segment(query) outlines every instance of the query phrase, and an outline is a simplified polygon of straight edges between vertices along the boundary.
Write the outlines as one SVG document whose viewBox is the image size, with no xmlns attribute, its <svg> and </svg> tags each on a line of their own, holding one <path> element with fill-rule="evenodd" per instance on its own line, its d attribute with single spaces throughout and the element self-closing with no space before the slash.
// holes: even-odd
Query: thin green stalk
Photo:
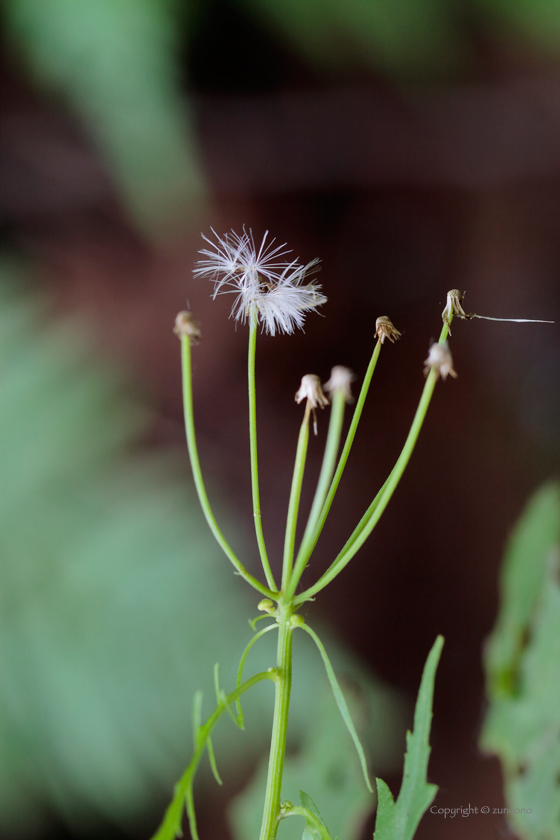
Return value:
<svg viewBox="0 0 560 840">
<path fill-rule="evenodd" d="M 292 674 L 292 630 L 291 619 L 293 612 L 292 606 L 279 601 L 279 634 L 277 655 L 275 703 L 264 810 L 259 840 L 275 840 L 277 832 L 280 812 L 281 791 L 286 744 Z"/>
<path fill-rule="evenodd" d="M 262 526 L 258 472 L 257 437 L 256 410 L 255 361 L 256 352 L 257 320 L 253 314 L 250 319 L 248 362 L 249 425 L 250 437 L 251 480 L 252 484 L 253 512 L 257 542 L 263 568 L 267 582 L 271 590 L 278 591 L 268 558 Z"/>
<path fill-rule="evenodd" d="M 339 555 L 349 549 L 363 530 L 369 521 L 380 501 L 386 488 L 392 473 L 391 473 L 382 486 L 361 519 L 351 535 L 348 539 L 339 553 Z M 336 558 L 331 564 L 327 570 L 328 573 L 337 563 Z M 293 600 L 296 604 L 300 603 L 299 597 Z M 321 583 L 323 575 L 317 583 Z M 310 589 L 314 589 L 315 585 Z"/>
<path fill-rule="evenodd" d="M 191 367 L 191 352 L 189 335 L 181 335 L 183 396 L 186 437 L 193 476 L 200 503 L 207 522 L 216 540 L 237 571 L 252 587 L 265 596 L 271 598 L 277 597 L 277 592 L 271 590 L 260 582 L 247 571 L 235 554 L 222 533 L 217 523 L 209 503 L 201 471 L 196 441 L 194 422 Z"/>
<path fill-rule="evenodd" d="M 344 547 L 324 575 L 311 587 L 294 599 L 294 604 L 300 604 L 312 597 L 328 585 L 347 565 L 368 538 L 380 518 L 391 498 L 407 466 L 413 451 L 426 415 L 433 393 L 437 379 L 437 372 L 432 368 L 427 378 L 415 416 L 408 435 L 400 455 L 385 485 L 380 498 L 372 503 L 374 509 L 366 523 L 363 517 Z M 448 323 L 444 324 L 439 340 L 440 344 L 446 341 L 449 330 L 450 318 Z"/>
<path fill-rule="evenodd" d="M 381 343 L 378 339 L 369 363 L 343 449 L 327 495 L 312 533 L 305 546 L 305 552 L 303 542 L 296 562 L 296 583 L 289 588 L 292 596 L 322 531 L 336 493 L 349 456 L 375 368 L 380 354 Z"/>
<path fill-rule="evenodd" d="M 292 571 L 297 521 L 309 436 L 310 401 L 307 400 L 304 417 L 299 434 L 289 502 L 285 538 L 282 575 L 282 591 L 286 592 L 289 586 Z"/>
<path fill-rule="evenodd" d="M 324 456 L 317 487 L 306 527 L 294 566 L 294 570 L 286 589 L 286 595 L 289 601 L 293 596 L 298 582 L 306 566 L 316 541 L 314 537 L 315 531 L 333 476 L 340 441 L 346 401 L 343 391 L 337 390 L 334 395 Z"/>
</svg>

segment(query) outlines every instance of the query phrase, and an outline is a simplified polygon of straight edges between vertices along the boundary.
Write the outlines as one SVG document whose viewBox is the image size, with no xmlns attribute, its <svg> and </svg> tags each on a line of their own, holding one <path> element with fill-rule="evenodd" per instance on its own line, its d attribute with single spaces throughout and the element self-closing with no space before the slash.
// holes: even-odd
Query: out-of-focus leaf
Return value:
<svg viewBox="0 0 560 840">
<path fill-rule="evenodd" d="M 377 778 L 378 804 L 374 836 L 374 840 L 412 840 L 422 817 L 432 802 L 438 789 L 437 785 L 427 783 L 427 768 L 431 749 L 429 744 L 435 676 L 443 644 L 443 637 L 438 636 L 429 654 L 425 665 L 415 711 L 413 733 L 407 732 L 407 751 L 405 755 L 403 780 L 396 803 L 387 785 L 381 779 Z"/>
<path fill-rule="evenodd" d="M 65 98 L 83 119 L 113 173 L 133 217 L 147 229 L 152 230 L 176 218 L 179 213 L 195 209 L 203 197 L 203 181 L 187 106 L 179 91 L 177 62 L 180 6 L 171 0 L 4 0 L 3 4 L 9 42 L 18 60 L 23 54 L 30 69 L 42 87 Z"/>
<path fill-rule="evenodd" d="M 482 748 L 499 756 L 503 767 L 508 818 L 515 832 L 528 840 L 558 840 L 560 836 L 560 485 L 554 483 L 541 488 L 533 498 L 511 537 L 505 556 L 501 579 L 501 606 L 496 624 L 485 653 L 487 692 L 490 703 L 481 738 Z"/>
<path fill-rule="evenodd" d="M 301 53 L 320 68 L 342 68 L 356 62 L 403 77 L 424 77 L 444 72 L 447 74 L 461 64 L 466 54 L 460 27 L 454 17 L 454 5 L 447 0 L 338 0 L 238 0 L 245 6 L 266 20 L 294 44 Z"/>
<path fill-rule="evenodd" d="M 375 797 L 367 791 L 353 745 L 332 694 L 323 675 L 324 695 L 307 710 L 307 731 L 296 754 L 286 758 L 281 798 L 292 803 L 297 802 L 302 788 L 311 795 L 332 836 L 351 840 L 359 837 L 362 823 L 375 805 Z M 395 740 L 395 711 L 399 716 L 400 723 L 401 707 L 397 698 L 371 681 L 354 667 L 353 684 L 345 684 L 344 691 L 351 709 L 352 716 L 375 770 L 387 761 L 387 755 L 383 743 L 383 730 L 387 725 L 392 728 L 391 743 Z M 266 760 L 262 762 L 248 788 L 234 801 L 230 814 L 234 835 L 238 840 L 258 836 L 262 813 L 267 770 Z M 279 824 L 278 840 L 301 840 L 301 819 L 289 816 Z M 336 656 L 339 671 L 345 670 Z M 301 639 L 304 634 L 297 634 L 294 640 Z M 390 765 L 395 769 L 393 754 Z"/>
<path fill-rule="evenodd" d="M 554 0 L 475 0 L 475 6 L 486 13 L 485 18 L 486 23 L 495 30 L 498 37 L 511 37 L 514 32 L 516 37 L 532 41 L 531 46 L 539 48 L 550 54 L 558 56 L 560 49 L 560 4 Z"/>
</svg>

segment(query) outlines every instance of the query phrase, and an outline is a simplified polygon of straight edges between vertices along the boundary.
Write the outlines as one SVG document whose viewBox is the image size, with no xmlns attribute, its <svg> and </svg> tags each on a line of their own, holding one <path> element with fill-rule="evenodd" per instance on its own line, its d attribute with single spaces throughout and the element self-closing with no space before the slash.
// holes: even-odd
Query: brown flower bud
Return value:
<svg viewBox="0 0 560 840">
<path fill-rule="evenodd" d="M 383 344 L 386 337 L 393 343 L 402 335 L 394 326 L 392 322 L 388 316 L 380 316 L 376 321 L 376 333 L 378 340 Z"/>
<path fill-rule="evenodd" d="M 189 336 L 190 344 L 194 345 L 198 344 L 201 339 L 201 333 L 198 325 L 194 320 L 191 313 L 187 311 L 182 311 L 177 314 L 173 331 L 179 338 L 184 335 Z"/>
</svg>

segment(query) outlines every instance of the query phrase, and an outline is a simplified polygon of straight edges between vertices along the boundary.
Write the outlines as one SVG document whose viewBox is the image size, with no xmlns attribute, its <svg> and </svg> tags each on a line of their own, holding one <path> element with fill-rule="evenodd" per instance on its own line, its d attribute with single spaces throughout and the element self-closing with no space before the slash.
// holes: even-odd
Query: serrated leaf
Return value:
<svg viewBox="0 0 560 840">
<path fill-rule="evenodd" d="M 407 751 L 405 756 L 403 780 L 396 803 L 389 789 L 381 779 L 377 779 L 378 804 L 374 836 L 374 840 L 412 840 L 422 816 L 432 803 L 438 789 L 437 785 L 427 783 L 427 770 L 430 752 L 429 739 L 431 725 L 433 696 L 435 675 L 443 644 L 443 637 L 438 636 L 427 659 L 424 669 L 415 710 L 413 733 L 407 732 Z"/>
<path fill-rule="evenodd" d="M 558 839 L 560 835 L 560 504 L 560 485 L 554 483 L 541 488 L 532 499 L 512 535 L 506 551 L 501 578 L 501 605 L 495 628 L 488 643 L 485 658 L 487 692 L 490 703 L 481 738 L 482 749 L 499 755 L 503 769 L 508 819 L 516 833 L 527 840 Z"/>
</svg>

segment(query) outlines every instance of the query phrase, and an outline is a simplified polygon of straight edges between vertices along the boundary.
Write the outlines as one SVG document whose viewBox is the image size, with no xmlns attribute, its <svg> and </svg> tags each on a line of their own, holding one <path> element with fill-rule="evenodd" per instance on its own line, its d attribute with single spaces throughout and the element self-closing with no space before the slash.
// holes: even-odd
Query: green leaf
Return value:
<svg viewBox="0 0 560 840">
<path fill-rule="evenodd" d="M 481 737 L 481 748 L 498 756 L 502 762 L 508 818 L 513 830 L 527 840 L 560 839 L 560 485 L 554 482 L 541 488 L 532 499 L 511 537 L 505 555 L 501 578 L 501 604 L 499 614 L 485 653 L 487 693 L 490 702 Z"/>
<path fill-rule="evenodd" d="M 438 789 L 436 785 L 427 783 L 427 770 L 430 752 L 429 739 L 432 715 L 432 707 L 435 675 L 443 644 L 443 637 L 438 636 L 429 654 L 425 665 L 415 710 L 413 733 L 407 732 L 407 751 L 405 756 L 403 780 L 396 804 L 387 785 L 381 779 L 377 779 L 378 804 L 374 836 L 374 840 L 412 840 L 422 816 L 432 803 Z"/>
<path fill-rule="evenodd" d="M 320 652 L 336 702 L 342 717 L 356 748 L 362 769 L 363 774 L 366 785 L 369 791 L 374 793 L 369 779 L 366 760 L 364 751 L 353 722 L 345 699 L 340 687 L 326 651 L 321 641 L 315 632 L 308 625 L 304 624 L 299 626 L 308 633 L 313 639 Z"/>
<path fill-rule="evenodd" d="M 300 790 L 300 799 L 302 803 L 304 815 L 306 820 L 306 826 L 302 836 L 302 840 L 331 840 L 327 827 L 319 812 L 317 807 L 309 795 Z"/>
</svg>

